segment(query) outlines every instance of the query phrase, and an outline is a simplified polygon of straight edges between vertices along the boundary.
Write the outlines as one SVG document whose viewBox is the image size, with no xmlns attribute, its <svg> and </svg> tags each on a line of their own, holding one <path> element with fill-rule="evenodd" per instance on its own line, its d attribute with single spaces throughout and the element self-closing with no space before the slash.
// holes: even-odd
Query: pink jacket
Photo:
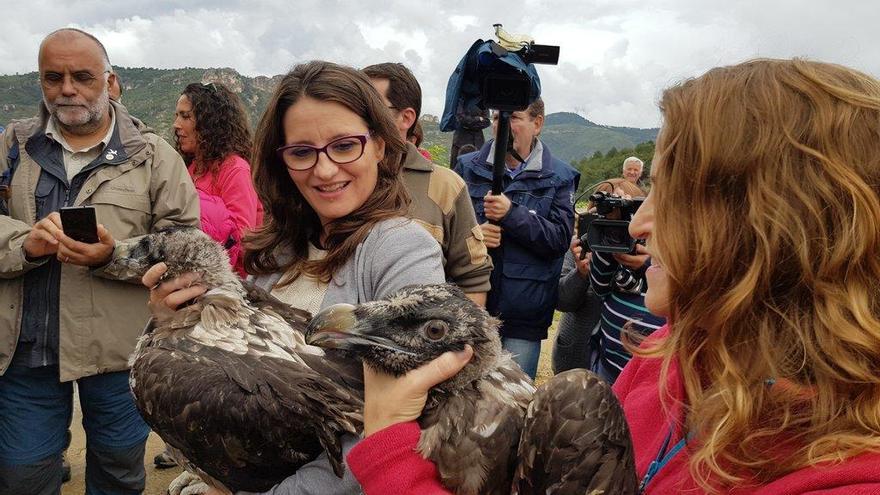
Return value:
<svg viewBox="0 0 880 495">
<path fill-rule="evenodd" d="M 645 475 L 651 462 L 656 458 L 669 431 L 671 420 L 661 408 L 659 383 L 661 366 L 661 360 L 635 357 L 625 368 L 615 383 L 613 388 L 624 409 L 633 439 L 637 472 L 640 479 Z M 760 487 L 747 487 L 729 491 L 729 495 L 873 495 L 880 494 L 880 454 L 863 454 L 839 464 L 802 469 Z M 691 476 L 687 466 L 689 455 L 686 446 L 666 464 L 653 478 L 647 486 L 645 494 L 702 493 Z M 680 403 L 685 400 L 683 387 L 678 366 L 673 363 L 668 372 L 668 389 L 674 402 Z M 670 332 L 667 325 L 653 334 L 651 338 L 664 338 Z M 682 438 L 682 429 L 676 426 L 670 447 Z M 670 412 L 673 418 L 681 418 L 681 407 L 673 407 Z"/>
<path fill-rule="evenodd" d="M 231 264 L 243 278 L 246 274 L 243 267 L 242 250 L 240 241 L 247 230 L 258 226 L 262 223 L 263 209 L 252 183 L 250 167 L 247 161 L 234 153 L 223 160 L 216 174 L 207 174 L 197 178 L 193 176 L 195 164 L 190 164 L 188 170 L 200 195 L 202 229 L 220 243 L 227 245 Z M 230 229 L 230 220 L 235 229 Z M 226 244 L 231 237 L 231 245 Z"/>
</svg>

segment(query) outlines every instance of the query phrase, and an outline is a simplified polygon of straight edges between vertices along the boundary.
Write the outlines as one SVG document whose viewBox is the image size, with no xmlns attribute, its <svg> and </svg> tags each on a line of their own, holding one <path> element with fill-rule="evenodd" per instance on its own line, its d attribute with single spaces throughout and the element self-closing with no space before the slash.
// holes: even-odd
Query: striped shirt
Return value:
<svg viewBox="0 0 880 495">
<path fill-rule="evenodd" d="M 615 281 L 615 276 L 619 270 L 625 270 L 610 253 L 601 253 L 593 252 L 590 275 L 593 290 L 604 302 L 600 322 L 601 340 L 600 359 L 607 372 L 615 379 L 632 357 L 621 342 L 621 334 L 624 328 L 647 336 L 665 324 L 665 319 L 653 315 L 646 309 L 644 301 L 647 285 L 644 275 L 644 268 L 650 265 L 650 258 L 642 270 L 629 271 L 637 281 L 638 289 L 634 292 L 628 292 L 621 289 Z"/>
</svg>

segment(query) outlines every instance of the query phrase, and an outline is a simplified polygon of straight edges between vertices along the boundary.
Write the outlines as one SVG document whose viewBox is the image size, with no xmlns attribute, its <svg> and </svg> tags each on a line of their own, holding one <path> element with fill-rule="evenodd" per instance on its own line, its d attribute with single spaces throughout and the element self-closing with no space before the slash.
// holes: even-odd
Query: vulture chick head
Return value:
<svg viewBox="0 0 880 495">
<path fill-rule="evenodd" d="M 339 304 L 328 307 L 313 318 L 307 330 L 307 342 L 318 346 L 344 349 L 352 352 L 373 368 L 398 377 L 432 360 L 445 352 L 462 350 L 468 343 L 474 350 L 474 356 L 465 368 L 454 377 L 434 389 L 450 392 L 461 388 L 483 376 L 496 365 L 502 351 L 498 331 L 499 321 L 474 303 L 457 287 L 451 284 L 408 286 L 388 298 L 358 305 Z"/>
<path fill-rule="evenodd" d="M 422 433 L 416 450 L 425 458 L 435 462 L 443 484 L 458 495 L 509 495 L 515 466 L 515 457 L 527 406 L 534 392 L 532 382 L 501 347 L 498 329 L 500 322 L 470 300 L 453 284 L 407 286 L 386 299 L 351 306 L 339 305 L 328 307 L 311 320 L 306 337 L 308 342 L 325 347 L 345 349 L 375 369 L 398 376 L 427 363 L 445 352 L 461 350 L 468 344 L 475 350 L 472 359 L 458 374 L 431 389 L 418 423 Z"/>
<path fill-rule="evenodd" d="M 154 263 L 165 262 L 168 268 L 162 279 L 170 279 L 187 272 L 201 273 L 200 283 L 209 288 L 240 285 L 238 277 L 230 268 L 228 255 L 223 247 L 198 228 L 189 226 L 172 226 L 144 236 L 136 242 L 118 247 L 113 259 L 104 270 L 122 279 L 133 280 L 139 279 Z"/>
</svg>

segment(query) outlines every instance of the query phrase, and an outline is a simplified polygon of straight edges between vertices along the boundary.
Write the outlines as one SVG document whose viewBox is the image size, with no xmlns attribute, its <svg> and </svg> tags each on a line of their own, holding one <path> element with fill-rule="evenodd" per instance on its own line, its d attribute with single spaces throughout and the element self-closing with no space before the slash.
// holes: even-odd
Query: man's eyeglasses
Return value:
<svg viewBox="0 0 880 495">
<path fill-rule="evenodd" d="M 318 147 L 302 144 L 294 144 L 281 147 L 276 150 L 277 155 L 282 159 L 289 170 L 302 171 L 309 170 L 317 164 L 319 154 L 324 152 L 330 160 L 339 165 L 350 163 L 355 161 L 362 157 L 364 153 L 365 145 L 371 133 L 360 135 L 344 136 L 334 140 L 322 147 Z"/>
<path fill-rule="evenodd" d="M 70 74 L 71 80 L 73 85 L 86 88 L 93 86 L 99 77 L 87 71 L 78 71 Z M 63 85 L 66 76 L 64 74 L 56 72 L 46 72 L 40 76 L 41 83 L 46 87 L 57 87 Z M 112 72 L 109 70 L 105 70 L 101 75 L 108 74 Z"/>
</svg>

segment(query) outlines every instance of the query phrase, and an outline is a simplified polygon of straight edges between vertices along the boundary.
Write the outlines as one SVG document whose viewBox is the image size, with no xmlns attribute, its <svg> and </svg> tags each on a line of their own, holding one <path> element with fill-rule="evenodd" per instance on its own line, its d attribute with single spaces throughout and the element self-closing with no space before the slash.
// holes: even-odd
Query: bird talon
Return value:
<svg viewBox="0 0 880 495">
<path fill-rule="evenodd" d="M 204 493 L 207 491 L 207 487 L 200 477 L 187 471 L 184 471 L 170 483 L 167 491 L 168 495 L 191 495 L 199 493 Z M 205 486 L 204 490 L 200 492 L 188 491 L 191 486 L 196 487 L 200 484 Z"/>
</svg>

